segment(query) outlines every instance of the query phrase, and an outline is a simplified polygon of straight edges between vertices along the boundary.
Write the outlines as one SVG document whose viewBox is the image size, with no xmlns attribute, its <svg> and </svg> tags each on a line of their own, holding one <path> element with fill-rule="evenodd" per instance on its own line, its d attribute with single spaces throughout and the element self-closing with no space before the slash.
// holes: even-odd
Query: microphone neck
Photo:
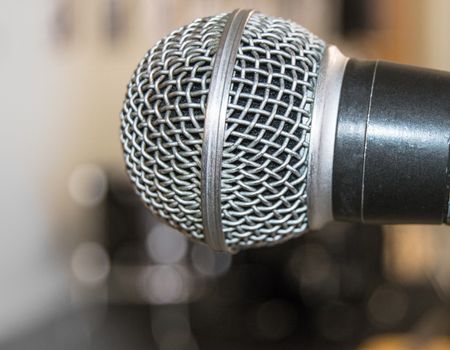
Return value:
<svg viewBox="0 0 450 350">
<path fill-rule="evenodd" d="M 450 86 L 450 73 L 402 65 L 380 61 L 360 61 L 351 58 L 346 65 L 342 82 L 337 117 L 334 151 L 332 183 L 332 209 L 334 218 L 340 220 L 373 223 L 416 223 L 437 224 L 449 222 L 449 190 Z"/>
</svg>

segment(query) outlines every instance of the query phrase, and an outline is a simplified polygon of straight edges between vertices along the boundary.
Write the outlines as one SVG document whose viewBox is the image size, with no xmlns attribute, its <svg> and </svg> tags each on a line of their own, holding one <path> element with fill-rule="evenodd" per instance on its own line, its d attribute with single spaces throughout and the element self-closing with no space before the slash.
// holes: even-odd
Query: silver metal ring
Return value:
<svg viewBox="0 0 450 350">
<path fill-rule="evenodd" d="M 314 103 L 311 130 L 309 154 L 308 181 L 307 179 L 308 195 L 307 194 L 308 205 L 308 218 L 310 229 L 320 229 L 328 222 L 333 220 L 332 203 L 332 181 L 335 137 L 336 131 L 339 102 L 343 77 L 348 58 L 343 55 L 336 46 L 329 46 L 327 48 L 320 67 Z"/>
<path fill-rule="evenodd" d="M 202 149 L 201 198 L 201 204 L 205 239 L 210 248 L 221 251 L 230 251 L 226 244 L 222 226 L 221 197 L 221 182 L 222 158 L 225 130 L 225 122 L 233 73 L 238 49 L 245 26 L 253 11 L 237 9 L 231 13 L 222 34 L 214 61 L 209 92 L 207 102 L 204 127 L 204 136 Z"/>
</svg>

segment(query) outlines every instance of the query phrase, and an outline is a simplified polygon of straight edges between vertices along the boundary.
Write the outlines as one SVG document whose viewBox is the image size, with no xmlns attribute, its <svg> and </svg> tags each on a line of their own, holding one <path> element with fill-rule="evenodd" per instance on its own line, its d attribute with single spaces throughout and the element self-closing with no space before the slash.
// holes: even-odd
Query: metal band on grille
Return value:
<svg viewBox="0 0 450 350">
<path fill-rule="evenodd" d="M 222 229 L 221 190 L 222 153 L 223 149 L 225 129 L 225 124 L 230 88 L 238 49 L 245 26 L 253 11 L 249 10 L 235 10 L 230 16 L 222 34 L 217 52 L 215 56 L 205 117 L 203 146 L 202 150 L 201 197 L 201 203 L 204 231 L 206 243 L 213 249 L 223 251 L 230 250 L 225 241 L 224 233 Z"/>
</svg>

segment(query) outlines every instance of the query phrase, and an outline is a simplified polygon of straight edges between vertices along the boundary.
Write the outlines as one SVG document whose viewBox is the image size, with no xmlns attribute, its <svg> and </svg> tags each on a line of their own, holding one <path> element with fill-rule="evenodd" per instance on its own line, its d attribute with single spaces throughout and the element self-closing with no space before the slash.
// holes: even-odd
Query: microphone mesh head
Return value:
<svg viewBox="0 0 450 350">
<path fill-rule="evenodd" d="M 274 244 L 306 232 L 308 226 L 307 213 L 306 182 L 311 115 L 317 76 L 325 45 L 323 41 L 293 22 L 254 13 L 246 24 L 237 55 L 228 104 L 223 155 L 221 197 L 223 230 L 227 245 L 233 249 Z M 201 207 L 201 160 L 204 119 L 215 54 L 229 14 L 200 19 L 173 32 L 154 46 L 141 61 L 129 84 L 121 117 L 121 136 L 129 175 L 141 197 L 152 212 L 195 240 L 204 241 Z"/>
</svg>

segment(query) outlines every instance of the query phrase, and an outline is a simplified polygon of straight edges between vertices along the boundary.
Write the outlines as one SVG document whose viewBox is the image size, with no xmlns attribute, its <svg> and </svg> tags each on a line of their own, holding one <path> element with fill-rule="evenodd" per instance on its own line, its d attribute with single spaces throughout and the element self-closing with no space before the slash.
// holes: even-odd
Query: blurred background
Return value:
<svg viewBox="0 0 450 350">
<path fill-rule="evenodd" d="M 293 19 L 348 54 L 363 58 L 380 58 L 450 71 L 450 0 L 53 0 L 1 0 L 0 7 L 1 180 L 0 191 L 0 349 L 159 349 L 163 350 L 234 349 L 450 349 L 450 233 L 448 228 L 414 226 L 386 227 L 334 224 L 277 247 L 245 252 L 235 256 L 213 253 L 203 246 L 192 243 L 155 221 L 139 202 L 126 177 L 119 140 L 119 115 L 127 83 L 140 58 L 160 37 L 196 18 L 240 8 L 254 8 L 268 14 Z"/>
</svg>

